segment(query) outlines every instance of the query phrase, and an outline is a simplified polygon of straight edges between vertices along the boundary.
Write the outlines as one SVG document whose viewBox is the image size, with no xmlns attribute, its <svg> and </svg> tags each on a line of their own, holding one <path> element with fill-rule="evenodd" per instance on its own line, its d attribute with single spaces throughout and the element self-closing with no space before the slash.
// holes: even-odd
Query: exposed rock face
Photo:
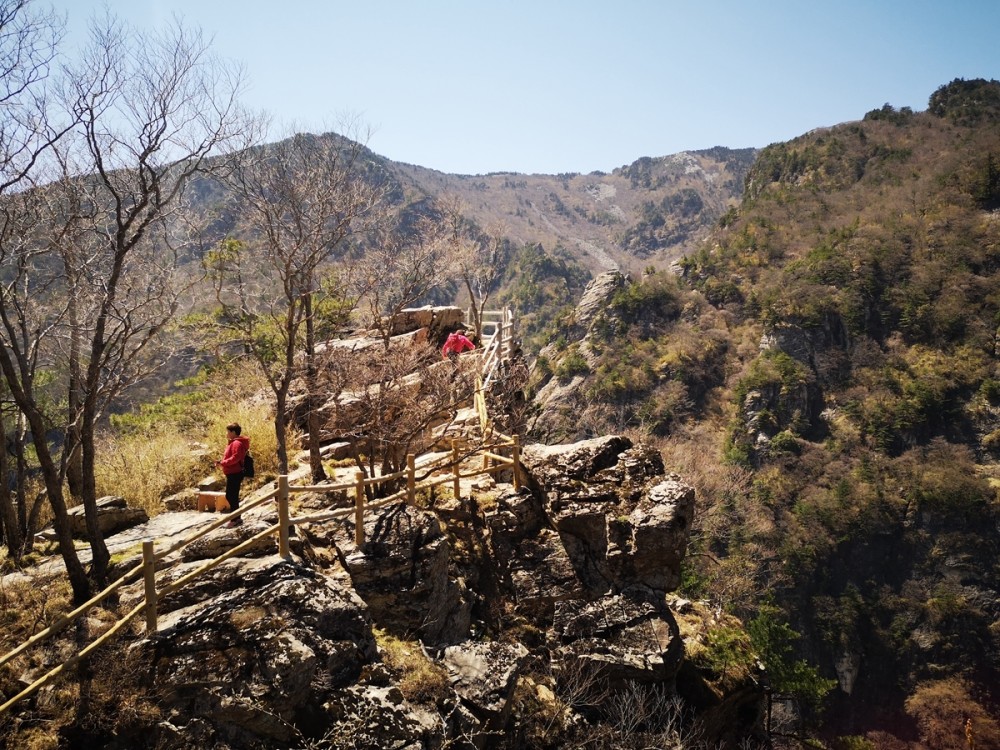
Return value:
<svg viewBox="0 0 1000 750">
<path fill-rule="evenodd" d="M 98 524 L 102 536 L 106 537 L 143 523 L 149 520 L 147 512 L 141 508 L 128 508 L 125 498 L 113 496 L 106 496 L 97 500 L 98 518 Z M 71 531 L 74 537 L 87 538 L 86 522 L 83 504 L 69 509 L 68 513 Z"/>
<path fill-rule="evenodd" d="M 449 576 L 449 542 L 434 514 L 399 503 L 366 514 L 364 549 L 358 550 L 354 543 L 353 524 L 328 525 L 341 562 L 349 573 L 354 588 L 368 604 L 376 621 L 388 630 L 402 636 L 417 634 L 426 643 L 440 645 L 455 643 L 465 639 L 469 634 L 471 605 L 466 595 L 464 581 Z"/>
<path fill-rule="evenodd" d="M 445 333 L 464 321 L 464 311 L 460 308 L 452 306 L 441 306 L 435 307 L 430 305 L 420 308 L 410 308 L 402 310 L 389 321 L 389 335 L 394 336 L 423 329 L 428 332 L 428 338 L 433 341 L 440 339 Z"/>
<path fill-rule="evenodd" d="M 570 557 L 556 532 L 549 529 L 543 529 L 536 536 L 522 540 L 516 547 L 500 544 L 508 563 L 510 584 L 519 610 L 530 618 L 543 622 L 551 622 L 556 602 L 579 598 L 584 595 L 584 590 Z"/>
<path fill-rule="evenodd" d="M 654 589 L 664 591 L 673 591 L 680 583 L 680 566 L 685 552 L 694 510 L 694 490 L 674 475 L 649 488 L 645 496 L 638 502 L 626 521 L 613 520 L 609 522 L 609 546 L 607 558 L 612 578 L 617 582 L 637 581 Z"/>
<path fill-rule="evenodd" d="M 683 648 L 676 621 L 666 605 L 664 597 L 652 591 L 634 587 L 622 594 L 610 595 L 591 602 L 575 601 L 558 604 L 552 630 L 558 644 L 556 661 L 564 667 L 564 680 L 571 674 L 579 678 L 579 672 L 596 674 L 612 690 L 622 690 L 629 681 L 647 685 L 672 682 L 683 659 Z"/>
<path fill-rule="evenodd" d="M 846 366 L 846 358 L 841 354 L 847 350 L 849 339 L 845 326 L 839 317 L 831 315 L 824 318 L 823 325 L 809 330 L 794 325 L 784 324 L 772 327 L 762 335 L 759 345 L 760 352 L 780 352 L 792 358 L 802 367 L 802 377 L 795 382 L 773 382 L 748 392 L 742 406 L 743 418 L 750 446 L 766 448 L 773 436 L 782 430 L 793 427 L 797 433 L 818 437 L 823 429 L 821 415 L 824 407 L 822 387 L 824 379 L 836 378 L 839 370 Z"/>
<path fill-rule="evenodd" d="M 558 705 L 567 743 L 589 723 L 565 697 L 595 685 L 594 701 L 623 700 L 645 689 L 664 695 L 684 694 L 677 682 L 686 680 L 688 705 L 725 715 L 742 738 L 754 723 L 761 691 L 749 680 L 733 701 L 717 692 L 686 659 L 677 616 L 668 605 L 666 592 L 677 586 L 694 504 L 694 491 L 665 469 L 658 453 L 617 435 L 566 445 L 525 447 L 522 454 L 526 482 L 517 492 L 506 486 L 489 502 L 464 499 L 440 514 L 398 503 L 366 513 L 364 546 L 357 548 L 352 517 L 300 525 L 292 553 L 315 562 L 322 570 L 276 558 L 271 537 L 196 579 L 195 583 L 160 601 L 158 636 L 136 643 L 129 651 L 130 673 L 138 676 L 137 695 L 154 695 L 160 718 L 147 732 L 120 732 L 112 747 L 136 749 L 350 747 L 372 749 L 490 748 L 517 746 L 527 704 L 521 686 L 538 700 Z M 431 699 L 404 687 L 405 674 L 381 660 L 372 626 L 376 625 L 404 640 L 420 639 L 409 648 L 433 661 L 438 682 Z M 188 547 L 180 563 L 162 573 L 161 587 L 275 521 L 269 514 L 233 530 L 218 530 Z M 123 591 L 123 605 L 130 608 L 143 599 L 142 582 Z"/>
<path fill-rule="evenodd" d="M 169 721 L 158 727 L 158 748 L 225 747 L 249 747 L 255 742 L 284 746 L 296 738 L 293 726 L 308 727 L 319 719 L 310 713 L 321 710 L 333 690 L 351 684 L 359 677 L 363 665 L 376 659 L 377 653 L 366 605 L 353 591 L 309 570 L 272 556 L 264 559 L 229 561 L 199 579 L 193 584 L 161 602 L 160 632 L 156 638 L 138 642 L 131 657 L 148 666 L 147 687 L 156 690 L 159 704 Z M 183 565 L 175 575 L 187 572 Z"/>
<path fill-rule="evenodd" d="M 354 750 L 421 750 L 444 747 L 446 743 L 445 727 L 437 713 L 407 703 L 397 687 L 387 684 L 359 684 L 332 692 L 323 707 L 324 712 L 331 717 L 331 724 L 323 734 L 323 748 L 350 748 Z"/>
<path fill-rule="evenodd" d="M 514 688 L 528 657 L 528 650 L 521 644 L 493 641 L 489 642 L 467 643 L 445 649 L 441 664 L 449 671 L 453 688 L 465 706 L 477 720 L 486 732 L 502 730 L 509 717 Z"/>
<path fill-rule="evenodd" d="M 586 378 L 581 374 L 564 380 L 553 377 L 541 387 L 534 398 L 541 410 L 532 425 L 532 436 L 547 441 L 576 440 L 586 436 L 582 418 L 587 407 L 582 401 L 582 385 Z M 589 340 L 589 333 L 595 322 L 606 318 L 609 302 L 614 294 L 628 283 L 628 277 L 617 271 L 608 271 L 597 276 L 587 287 L 576 309 L 567 333 L 569 340 L 579 341 L 578 351 L 591 365 L 594 361 Z M 557 361 L 561 355 L 550 345 L 540 351 L 539 355 Z"/>
<path fill-rule="evenodd" d="M 530 479 L 543 497 L 547 517 L 557 531 L 582 586 L 592 597 L 637 585 L 668 592 L 678 585 L 680 568 L 694 511 L 694 490 L 674 475 L 664 476 L 662 460 L 654 450 L 633 447 L 629 440 L 621 436 L 610 436 L 562 446 L 526 446 L 521 457 Z"/>
<path fill-rule="evenodd" d="M 577 306 L 575 314 L 575 325 L 579 327 L 581 333 L 588 330 L 598 315 L 606 309 L 608 301 L 614 293 L 628 282 L 628 277 L 615 269 L 601 274 L 594 279 L 587 287 Z"/>
</svg>

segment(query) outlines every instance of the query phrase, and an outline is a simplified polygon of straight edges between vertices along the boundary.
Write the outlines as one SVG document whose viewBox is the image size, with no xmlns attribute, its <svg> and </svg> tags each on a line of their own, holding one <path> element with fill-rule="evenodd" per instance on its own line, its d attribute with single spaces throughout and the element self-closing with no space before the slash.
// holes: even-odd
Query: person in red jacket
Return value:
<svg viewBox="0 0 1000 750">
<path fill-rule="evenodd" d="M 216 462 L 216 466 L 220 466 L 226 478 L 226 487 L 225 496 L 230 508 L 230 512 L 235 512 L 239 507 L 239 500 L 240 486 L 244 476 L 244 459 L 249 449 L 250 438 L 241 435 L 241 427 L 237 422 L 227 425 L 227 435 L 228 443 L 222 460 Z M 224 525 L 229 529 L 242 524 L 243 520 L 241 516 L 235 516 Z"/>
<path fill-rule="evenodd" d="M 469 351 L 475 349 L 475 345 L 465 334 L 465 329 L 460 326 L 448 336 L 442 348 L 442 353 L 443 357 L 455 361 L 458 355 L 465 351 Z"/>
</svg>

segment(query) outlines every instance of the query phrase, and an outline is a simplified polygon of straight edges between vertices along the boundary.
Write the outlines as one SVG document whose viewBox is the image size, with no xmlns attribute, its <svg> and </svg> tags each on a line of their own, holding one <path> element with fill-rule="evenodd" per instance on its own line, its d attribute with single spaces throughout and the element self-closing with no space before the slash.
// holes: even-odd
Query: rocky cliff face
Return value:
<svg viewBox="0 0 1000 750">
<path fill-rule="evenodd" d="M 158 636 L 134 643 L 121 660 L 122 689 L 156 714 L 104 717 L 80 728 L 81 741 L 114 748 L 321 748 L 564 747 L 600 739 L 620 748 L 639 740 L 666 742 L 672 733 L 698 731 L 708 743 L 731 741 L 755 732 L 762 692 L 749 674 L 724 690 L 708 690 L 714 676 L 686 658 L 685 639 L 667 593 L 676 587 L 694 510 L 694 491 L 677 476 L 665 474 L 659 454 L 619 435 L 566 445 L 529 445 L 523 451 L 526 487 L 480 482 L 463 501 L 434 502 L 436 507 L 387 506 L 367 517 L 365 547 L 357 549 L 350 520 L 319 522 L 298 527 L 292 561 L 281 560 L 265 542 L 247 557 L 235 557 L 162 602 Z M 208 537 L 169 576 L 178 578 L 218 551 L 217 543 L 250 536 L 270 519 L 257 519 L 235 530 Z M 621 704 L 641 696 L 655 706 L 628 730 L 609 719 Z M 679 694 L 696 713 L 744 717 L 723 724 L 680 721 Z M 398 666 L 399 644 L 423 666 Z M 124 595 L 127 602 L 141 599 L 141 584 Z M 687 640 L 704 638 L 686 619 Z"/>
<path fill-rule="evenodd" d="M 532 436 L 545 441 L 578 440 L 587 437 L 588 409 L 592 407 L 587 402 L 581 386 L 587 381 L 587 373 L 574 373 L 563 376 L 551 375 L 541 386 L 534 398 L 539 410 L 531 425 Z M 597 362 L 592 350 L 590 333 L 596 323 L 606 319 L 608 304 L 615 292 L 628 284 L 628 277 L 617 271 L 608 271 L 597 276 L 587 287 L 568 325 L 567 340 L 575 342 L 574 351 L 584 359 L 589 369 Z M 554 371 L 559 371 L 559 364 L 567 355 L 551 343 L 539 351 L 539 357 L 551 361 Z"/>
</svg>

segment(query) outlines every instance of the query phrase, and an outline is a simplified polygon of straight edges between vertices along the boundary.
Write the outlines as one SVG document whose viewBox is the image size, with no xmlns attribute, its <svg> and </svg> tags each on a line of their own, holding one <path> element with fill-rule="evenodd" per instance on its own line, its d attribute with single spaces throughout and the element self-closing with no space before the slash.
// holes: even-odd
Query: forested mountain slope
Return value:
<svg viewBox="0 0 1000 750">
<path fill-rule="evenodd" d="M 710 598 L 759 627 L 785 619 L 783 656 L 803 659 L 838 686 L 800 714 L 827 736 L 865 735 L 850 747 L 965 747 L 967 718 L 977 747 L 1000 747 L 1000 567 L 1000 171 L 1000 82 L 957 80 L 933 93 L 926 113 L 884 106 L 861 119 L 764 148 L 748 175 L 742 203 L 701 247 L 681 260 L 681 279 L 655 274 L 625 283 L 609 294 L 607 308 L 588 324 L 583 346 L 570 318 L 562 328 L 566 338 L 545 353 L 544 379 L 576 378 L 591 419 L 572 428 L 590 433 L 609 426 L 661 433 L 667 462 L 699 487 L 699 552 L 688 560 L 687 594 Z M 778 691 L 818 700 L 823 684 L 798 682 L 786 671 Z"/>
</svg>

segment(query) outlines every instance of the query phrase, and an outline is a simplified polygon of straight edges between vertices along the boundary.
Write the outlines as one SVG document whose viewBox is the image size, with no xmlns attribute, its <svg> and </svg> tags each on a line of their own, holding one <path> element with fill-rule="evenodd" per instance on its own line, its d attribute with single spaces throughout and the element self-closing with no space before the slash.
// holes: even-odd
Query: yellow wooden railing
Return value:
<svg viewBox="0 0 1000 750">
<path fill-rule="evenodd" d="M 157 631 L 157 601 L 179 590 L 198 577 L 268 537 L 277 536 L 278 555 L 290 558 L 289 533 L 295 525 L 354 516 L 356 546 L 362 550 L 365 544 L 364 513 L 401 501 L 414 505 L 417 492 L 450 483 L 455 498 L 461 497 L 460 480 L 511 469 L 514 489 L 520 488 L 520 448 L 518 438 L 505 438 L 491 446 L 483 446 L 464 457 L 466 462 L 477 455 L 482 457 L 482 468 L 462 471 L 463 457 L 456 442 L 446 460 L 418 464 L 413 454 L 408 454 L 406 470 L 383 476 L 365 477 L 362 471 L 356 471 L 352 481 L 335 484 L 290 485 L 286 474 L 279 476 L 276 489 L 243 505 L 236 511 L 215 521 L 192 535 L 164 549 L 156 550 L 153 540 L 143 542 L 141 562 L 100 592 L 19 646 L 0 657 L 0 668 L 31 647 L 56 634 L 112 594 L 142 576 L 144 580 L 144 600 L 117 620 L 107 632 L 62 664 L 54 668 L 0 706 L 0 718 L 19 701 L 33 694 L 115 636 L 140 615 L 144 615 L 147 635 Z M 276 501 L 279 521 L 163 587 L 157 588 L 157 564 L 167 556 L 182 549 L 232 518 L 269 502 Z M 333 492 L 354 491 L 354 507 L 331 509 L 303 516 L 291 517 L 289 499 L 292 494 L 304 492 Z M 366 502 L 366 487 L 403 481 L 406 487 L 370 503 Z M 418 469 L 431 475 L 422 481 L 415 480 Z M 497 451 L 511 451 L 509 456 Z"/>
<path fill-rule="evenodd" d="M 139 616 L 144 615 L 147 635 L 157 632 L 158 601 L 179 590 L 200 576 L 270 536 L 277 536 L 278 555 L 288 560 L 290 530 L 298 524 L 311 523 L 354 515 L 356 547 L 363 549 L 365 542 L 364 513 L 401 501 L 414 505 L 418 491 L 449 483 L 456 499 L 461 496 L 460 480 L 510 469 L 515 490 L 521 488 L 519 438 L 507 436 L 490 428 L 483 388 L 505 357 L 509 356 L 513 322 L 509 310 L 504 310 L 495 331 L 481 353 L 482 358 L 474 400 L 485 442 L 463 458 L 456 440 L 452 442 L 451 454 L 443 459 L 418 462 L 414 454 L 407 455 L 407 469 L 392 474 L 368 477 L 358 469 L 350 482 L 336 484 L 290 485 L 287 475 L 279 475 L 276 488 L 168 547 L 156 551 L 153 539 L 142 543 L 142 561 L 98 593 L 20 645 L 0 657 L 0 668 L 32 647 L 55 635 L 111 595 L 142 577 L 144 581 L 144 600 L 115 621 L 110 629 L 67 660 L 40 677 L 0 706 L 0 719 L 20 701 L 32 695 L 116 636 Z M 277 505 L 278 521 L 167 585 L 157 588 L 157 565 L 170 555 L 179 551 L 232 519 L 272 501 Z M 289 499 L 292 494 L 306 492 L 334 492 L 354 490 L 354 508 L 335 508 L 304 516 L 291 517 Z M 392 483 L 402 483 L 406 486 L 386 497 L 367 504 L 367 488 Z M 481 455 L 482 468 L 462 472 L 462 464 Z M 426 478 L 420 481 L 416 479 L 418 469 Z"/>
</svg>

